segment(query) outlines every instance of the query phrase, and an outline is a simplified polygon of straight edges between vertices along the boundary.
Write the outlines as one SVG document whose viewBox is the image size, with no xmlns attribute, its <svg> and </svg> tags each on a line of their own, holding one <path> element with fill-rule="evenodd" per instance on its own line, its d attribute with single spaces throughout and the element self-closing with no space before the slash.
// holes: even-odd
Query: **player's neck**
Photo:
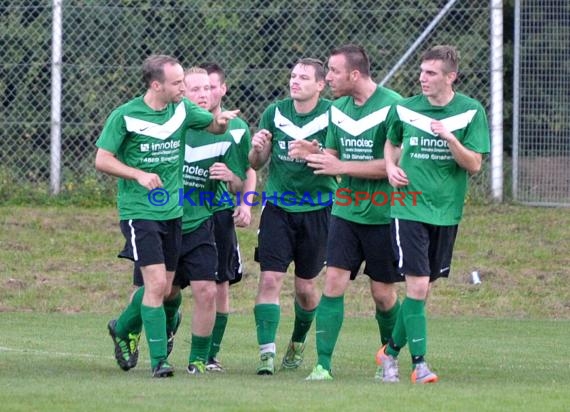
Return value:
<svg viewBox="0 0 570 412">
<path fill-rule="evenodd" d="M 428 100 L 432 106 L 445 106 L 450 103 L 453 98 L 455 95 L 454 89 L 450 89 L 438 95 L 434 96 L 427 96 Z"/>
<path fill-rule="evenodd" d="M 147 106 L 156 111 L 158 111 L 162 110 L 167 106 L 167 102 L 165 102 L 157 96 L 151 91 L 147 91 L 143 98 L 144 101 Z"/>
<path fill-rule="evenodd" d="M 294 107 L 296 112 L 302 114 L 309 113 L 313 110 L 314 110 L 318 103 L 319 96 L 317 95 L 318 96 L 312 98 L 309 100 L 299 101 L 301 100 L 294 100 Z"/>
<path fill-rule="evenodd" d="M 357 106 L 361 106 L 365 104 L 368 99 L 373 95 L 376 90 L 378 86 L 372 79 L 368 78 L 369 79 L 364 79 L 361 83 L 356 86 L 352 95 L 354 102 Z"/>
</svg>

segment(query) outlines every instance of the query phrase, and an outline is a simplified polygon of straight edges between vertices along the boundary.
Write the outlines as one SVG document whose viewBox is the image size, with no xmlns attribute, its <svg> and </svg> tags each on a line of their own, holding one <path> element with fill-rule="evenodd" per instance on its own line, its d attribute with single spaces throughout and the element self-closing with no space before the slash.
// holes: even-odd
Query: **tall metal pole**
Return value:
<svg viewBox="0 0 570 412">
<path fill-rule="evenodd" d="M 457 1 L 458 0 L 449 0 L 447 3 L 434 18 L 430 23 L 399 60 L 392 68 L 386 76 L 382 80 L 379 84 L 382 85 L 386 84 L 390 79 L 408 59 L 416 50 L 419 46 L 436 26 L 439 22 Z"/>
<path fill-rule="evenodd" d="M 521 47 L 520 24 L 520 8 L 521 10 L 520 0 L 515 0 L 514 44 L 513 79 L 513 121 L 512 142 L 513 146 L 512 153 L 513 166 L 512 175 L 512 192 L 514 200 L 518 200 L 519 196 L 518 189 L 518 174 L 520 127 L 520 73 Z"/>
<path fill-rule="evenodd" d="M 498 202 L 502 202 L 503 198 L 503 0 L 491 0 L 491 135 L 492 139 L 491 152 L 491 177 L 492 199 Z"/>
<path fill-rule="evenodd" d="M 60 193 L 61 181 L 61 110 L 62 88 L 62 6 L 63 0 L 53 0 L 52 39 L 51 87 L 51 134 L 50 157 L 50 190 L 53 195 Z"/>
</svg>

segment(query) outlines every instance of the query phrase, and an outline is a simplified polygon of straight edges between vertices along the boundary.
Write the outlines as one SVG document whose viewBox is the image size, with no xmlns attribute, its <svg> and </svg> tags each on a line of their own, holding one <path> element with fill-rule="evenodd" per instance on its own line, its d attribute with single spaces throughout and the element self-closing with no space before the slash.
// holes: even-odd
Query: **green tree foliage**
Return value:
<svg viewBox="0 0 570 412">
<path fill-rule="evenodd" d="M 380 82 L 447 2 L 442 0 L 358 0 L 185 0 L 68 0 L 63 3 L 63 78 L 62 123 L 63 163 L 66 179 L 80 179 L 92 166 L 94 145 L 106 117 L 114 107 L 145 91 L 140 76 L 141 61 L 151 53 L 166 53 L 178 57 L 185 67 L 208 61 L 216 61 L 226 68 L 230 89 L 225 103 L 228 108 L 239 108 L 252 127 L 256 126 L 263 110 L 270 102 L 288 95 L 288 73 L 295 61 L 302 57 L 326 58 L 333 47 L 350 42 L 360 44 L 369 51 L 374 78 Z M 1 113 L 0 168 L 9 167 L 14 178 L 27 182 L 33 180 L 46 181 L 49 174 L 51 43 L 51 3 L 43 1 L 0 0 L 0 90 L 2 98 Z M 386 84 L 404 95 L 418 94 L 418 55 L 432 44 L 456 44 L 462 53 L 460 90 L 488 103 L 489 86 L 489 11 L 487 5 L 476 2 L 458 2 L 412 56 Z"/>
</svg>

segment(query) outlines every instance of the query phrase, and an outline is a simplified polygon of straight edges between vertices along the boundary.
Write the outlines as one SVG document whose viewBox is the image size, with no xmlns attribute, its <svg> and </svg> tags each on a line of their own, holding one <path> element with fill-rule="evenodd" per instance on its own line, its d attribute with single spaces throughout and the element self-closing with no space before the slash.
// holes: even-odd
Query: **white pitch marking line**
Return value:
<svg viewBox="0 0 570 412">
<path fill-rule="evenodd" d="M 94 359 L 109 359 L 113 360 L 116 359 L 112 356 L 106 356 L 90 354 L 86 354 L 65 352 L 57 352 L 41 350 L 31 349 L 24 349 L 12 348 L 0 346 L 0 352 L 7 352 L 22 353 L 41 356 L 46 356 L 69 357 L 83 358 Z M 143 361 L 143 363 L 151 363 L 148 361 Z"/>
</svg>

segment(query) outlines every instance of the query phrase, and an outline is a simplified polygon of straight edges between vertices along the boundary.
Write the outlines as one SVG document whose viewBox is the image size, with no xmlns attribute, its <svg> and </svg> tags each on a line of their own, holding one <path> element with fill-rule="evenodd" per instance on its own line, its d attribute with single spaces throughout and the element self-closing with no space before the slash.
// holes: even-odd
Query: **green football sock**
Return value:
<svg viewBox="0 0 570 412">
<path fill-rule="evenodd" d="M 294 327 L 291 340 L 294 342 L 305 342 L 307 334 L 310 329 L 312 323 L 316 313 L 316 308 L 310 311 L 308 311 L 301 307 L 295 299 L 294 309 L 295 307 L 295 316 Z"/>
<path fill-rule="evenodd" d="M 344 314 L 344 295 L 337 297 L 328 297 L 323 294 L 316 311 L 316 342 L 318 358 L 317 363 L 327 370 L 331 370 L 332 355 L 342 326 Z"/>
<path fill-rule="evenodd" d="M 427 324 L 424 300 L 418 300 L 406 297 L 402 306 L 404 322 L 408 339 L 410 353 L 413 358 L 422 357 L 426 354 L 427 344 Z"/>
<path fill-rule="evenodd" d="M 280 306 L 275 304 L 258 304 L 254 306 L 254 314 L 257 331 L 257 339 L 259 345 L 274 343 L 275 341 L 276 334 L 280 319 Z"/>
<path fill-rule="evenodd" d="M 116 332 L 119 337 L 126 339 L 129 333 L 141 333 L 143 323 L 141 315 L 141 306 L 144 293 L 144 287 L 140 287 L 135 291 L 129 304 L 121 314 L 117 320 L 116 328 Z"/>
<path fill-rule="evenodd" d="M 214 326 L 212 335 L 212 339 L 210 348 L 209 353 L 209 359 L 216 357 L 220 349 L 221 343 L 224 335 L 228 320 L 229 314 L 217 312 Z"/>
<path fill-rule="evenodd" d="M 166 329 L 165 325 L 166 321 L 165 314 L 163 306 L 157 307 L 149 307 L 142 304 L 141 307 L 141 315 L 149 348 L 151 363 L 152 368 L 156 367 L 159 361 L 166 359 L 167 355 L 167 342 Z"/>
<path fill-rule="evenodd" d="M 189 363 L 200 361 L 206 364 L 208 356 L 212 339 L 212 335 L 206 336 L 199 336 L 192 334 L 191 341 L 191 348 L 189 358 Z"/>
<path fill-rule="evenodd" d="M 392 334 L 397 320 L 400 307 L 400 303 L 397 299 L 395 304 L 392 308 L 387 311 L 381 311 L 376 308 L 376 313 L 375 318 L 378 324 L 380 336 L 381 345 L 387 344 Z"/>
<path fill-rule="evenodd" d="M 397 357 L 401 348 L 405 346 L 407 342 L 407 338 L 405 326 L 404 321 L 404 313 L 403 308 L 407 298 L 405 298 L 402 303 L 398 312 L 396 322 L 393 329 L 391 338 L 389 343 L 386 349 L 386 353 L 394 357 Z"/>
<path fill-rule="evenodd" d="M 182 299 L 182 294 L 179 292 L 175 297 L 169 300 L 164 301 L 164 307 L 166 318 L 166 327 L 167 331 L 173 331 L 175 328 L 178 321 L 179 313 L 179 309 L 181 305 Z"/>
</svg>

